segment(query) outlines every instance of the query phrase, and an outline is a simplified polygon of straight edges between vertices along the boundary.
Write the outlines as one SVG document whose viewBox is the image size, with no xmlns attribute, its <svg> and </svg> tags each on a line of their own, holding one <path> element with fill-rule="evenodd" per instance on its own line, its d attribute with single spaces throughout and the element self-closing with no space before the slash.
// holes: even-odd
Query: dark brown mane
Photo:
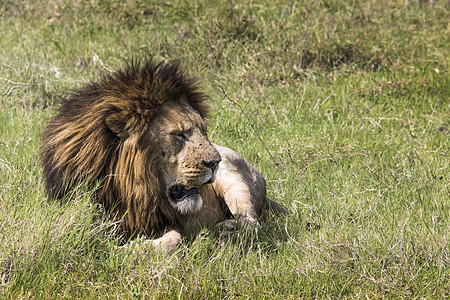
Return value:
<svg viewBox="0 0 450 300">
<path fill-rule="evenodd" d="M 162 225 L 176 224 L 176 215 L 166 201 L 160 201 L 166 196 L 161 194 L 161 188 L 157 173 L 159 167 L 155 152 L 159 145 L 140 145 L 140 136 L 145 130 L 161 106 L 168 101 L 178 101 L 184 99 L 204 118 L 207 113 L 206 96 L 198 91 L 195 79 L 186 77 L 179 69 L 178 64 L 161 63 L 157 64 L 150 60 L 143 63 L 138 60 L 134 60 L 126 65 L 124 69 L 103 77 L 101 81 L 88 84 L 83 88 L 72 93 L 68 98 L 62 99 L 57 115 L 49 122 L 43 133 L 42 154 L 41 160 L 45 176 L 46 190 L 50 198 L 62 199 L 73 186 L 83 182 L 91 186 L 97 182 L 102 182 L 96 193 L 97 200 L 122 221 L 124 232 L 128 235 L 138 232 L 147 232 L 162 230 Z"/>
</svg>

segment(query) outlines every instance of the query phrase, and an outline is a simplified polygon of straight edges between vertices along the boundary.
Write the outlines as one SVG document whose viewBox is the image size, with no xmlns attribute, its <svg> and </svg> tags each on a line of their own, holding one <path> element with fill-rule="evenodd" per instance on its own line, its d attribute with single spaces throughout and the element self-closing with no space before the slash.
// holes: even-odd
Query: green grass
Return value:
<svg viewBox="0 0 450 300">
<path fill-rule="evenodd" d="M 417 1 L 405 6 L 403 1 L 254 1 L 244 4 L 234 1 L 166 1 L 163 5 L 156 1 L 6 1 L 0 4 L 0 298 L 155 298 L 210 299 L 387 298 L 446 298 L 450 296 L 449 251 L 450 230 L 449 185 L 449 24 L 448 1 Z M 115 227 L 89 199 L 89 193 L 81 189 L 74 192 L 73 200 L 63 205 L 46 201 L 39 161 L 40 134 L 46 122 L 55 112 L 57 99 L 104 73 L 122 66 L 124 60 L 134 57 L 152 56 L 159 60 L 179 60 L 187 73 L 198 77 L 213 106 L 209 122 L 209 134 L 212 141 L 233 148 L 259 168 L 267 179 L 269 196 L 289 207 L 293 213 L 287 219 L 270 217 L 264 219 L 258 236 L 249 236 L 241 232 L 227 240 L 220 239 L 220 230 L 209 228 L 187 239 L 175 252 L 165 256 L 156 252 L 127 252 L 116 249 L 119 238 L 115 233 Z"/>
</svg>

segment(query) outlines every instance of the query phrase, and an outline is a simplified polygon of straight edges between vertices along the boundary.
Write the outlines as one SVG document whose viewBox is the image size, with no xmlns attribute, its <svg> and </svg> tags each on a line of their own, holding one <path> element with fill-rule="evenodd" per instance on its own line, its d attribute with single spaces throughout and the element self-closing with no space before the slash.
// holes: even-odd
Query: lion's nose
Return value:
<svg viewBox="0 0 450 300">
<path fill-rule="evenodd" d="M 213 170 L 214 171 L 217 167 L 221 160 L 221 158 L 217 159 L 215 159 L 207 161 L 205 160 L 202 161 L 203 165 Z"/>
</svg>

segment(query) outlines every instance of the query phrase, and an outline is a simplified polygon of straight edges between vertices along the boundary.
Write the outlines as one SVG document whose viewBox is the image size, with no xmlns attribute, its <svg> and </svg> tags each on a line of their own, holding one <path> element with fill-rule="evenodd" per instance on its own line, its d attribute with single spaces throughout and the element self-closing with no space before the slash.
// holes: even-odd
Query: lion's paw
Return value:
<svg viewBox="0 0 450 300">
<path fill-rule="evenodd" d="M 128 250 L 132 249 L 134 251 L 144 251 L 153 249 L 164 252 L 164 253 L 168 253 L 174 250 L 180 243 L 182 239 L 181 234 L 177 231 L 171 230 L 167 232 L 161 237 L 156 239 L 145 239 L 139 238 L 119 247 L 121 249 Z"/>
<path fill-rule="evenodd" d="M 260 226 L 257 220 L 250 218 L 245 217 L 241 217 L 237 219 L 229 219 L 222 222 L 218 224 L 219 227 L 223 227 L 226 230 L 230 231 L 243 229 L 248 232 L 257 232 Z"/>
</svg>

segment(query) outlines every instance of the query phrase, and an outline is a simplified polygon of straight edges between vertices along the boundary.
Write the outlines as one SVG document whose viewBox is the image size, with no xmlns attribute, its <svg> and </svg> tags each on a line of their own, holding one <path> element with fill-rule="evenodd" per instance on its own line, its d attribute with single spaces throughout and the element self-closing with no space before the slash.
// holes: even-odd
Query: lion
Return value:
<svg viewBox="0 0 450 300">
<path fill-rule="evenodd" d="M 188 230 L 210 224 L 224 224 L 226 228 L 235 228 L 240 226 L 257 227 L 259 217 L 270 208 L 277 213 L 286 214 L 288 209 L 266 197 L 266 185 L 263 175 L 254 167 L 233 150 L 213 144 L 208 139 L 205 119 L 209 109 L 206 102 L 207 96 L 199 90 L 196 79 L 186 76 L 180 69 L 178 63 L 155 63 L 151 58 L 145 62 L 133 59 L 125 64 L 123 69 L 104 76 L 100 81 L 91 83 L 71 93 L 69 97 L 61 99 L 59 108 L 55 117 L 49 121 L 43 132 L 41 162 L 45 179 L 45 188 L 50 199 L 65 199 L 69 191 L 81 183 L 96 187 L 93 197 L 120 225 L 120 230 L 126 241 L 143 234 L 147 239 L 144 243 L 170 251 L 182 241 L 182 237 Z"/>
</svg>

